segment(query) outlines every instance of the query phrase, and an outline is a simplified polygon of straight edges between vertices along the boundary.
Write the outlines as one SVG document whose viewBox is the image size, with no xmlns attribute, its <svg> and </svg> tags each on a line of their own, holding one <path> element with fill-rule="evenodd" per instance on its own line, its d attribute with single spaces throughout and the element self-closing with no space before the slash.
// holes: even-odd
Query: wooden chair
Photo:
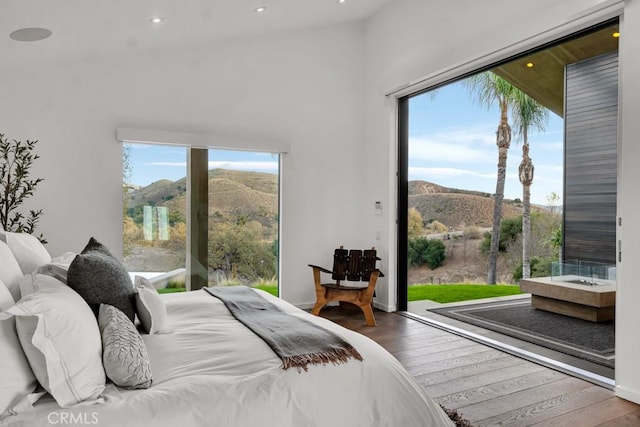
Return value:
<svg viewBox="0 0 640 427">
<path fill-rule="evenodd" d="M 335 301 L 352 303 L 363 311 L 367 326 L 377 326 L 372 308 L 372 301 L 378 277 L 384 276 L 376 266 L 376 261 L 381 259 L 376 254 L 375 248 L 368 250 L 346 250 L 342 246 L 334 251 L 333 271 L 314 265 L 309 265 L 313 270 L 317 302 L 311 311 L 313 315 L 318 315 L 323 307 L 330 302 Z M 321 272 L 331 274 L 334 283 L 321 283 Z M 359 285 L 345 285 L 340 283 L 346 281 L 368 282 L 365 286 Z"/>
</svg>

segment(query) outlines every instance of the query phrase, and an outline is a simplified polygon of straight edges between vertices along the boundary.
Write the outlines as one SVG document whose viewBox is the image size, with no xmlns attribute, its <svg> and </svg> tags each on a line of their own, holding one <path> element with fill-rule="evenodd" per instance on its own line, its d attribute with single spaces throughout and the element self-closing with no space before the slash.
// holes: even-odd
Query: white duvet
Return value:
<svg viewBox="0 0 640 427">
<path fill-rule="evenodd" d="M 361 353 L 365 361 L 352 360 L 342 365 L 310 366 L 308 372 L 280 368 L 282 363 L 262 340 L 233 318 L 222 302 L 204 291 L 162 295 L 167 307 L 170 333 L 159 335 L 144 335 L 152 365 L 153 383 L 148 390 L 122 390 L 112 385 L 107 387 L 104 403 L 61 410 L 52 399 L 46 397 L 35 403 L 33 408 L 7 420 L 11 426 L 87 425 L 104 426 L 201 426 L 240 427 L 261 426 L 286 427 L 329 426 L 370 427 L 453 426 L 451 422 L 438 405 L 433 402 L 394 357 L 380 346 L 366 337 L 321 318 L 313 316 L 281 300 L 263 292 L 264 297 L 294 316 L 303 317 L 341 335 Z"/>
</svg>

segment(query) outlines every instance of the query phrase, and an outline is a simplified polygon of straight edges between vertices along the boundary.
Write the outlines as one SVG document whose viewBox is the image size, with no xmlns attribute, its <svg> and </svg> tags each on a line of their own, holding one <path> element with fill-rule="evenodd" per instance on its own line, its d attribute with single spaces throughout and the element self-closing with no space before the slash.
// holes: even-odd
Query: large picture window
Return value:
<svg viewBox="0 0 640 427">
<path fill-rule="evenodd" d="M 204 275 L 199 282 L 207 286 L 247 285 L 263 289 L 273 294 L 278 295 L 279 211 L 279 154 L 212 149 L 208 151 L 208 162 L 195 163 L 188 161 L 191 148 L 163 145 L 125 143 L 123 147 L 123 244 L 124 262 L 130 272 L 151 276 L 166 275 L 170 277 L 163 285 L 163 293 L 188 289 L 187 282 L 192 275 L 186 255 L 189 238 L 199 240 L 190 244 L 190 248 L 206 245 L 206 260 L 196 274 Z M 205 204 L 208 220 L 205 226 L 191 225 L 189 207 Z M 193 176 L 199 176 L 206 185 L 199 189 L 192 188 Z M 190 231 L 193 226 L 199 226 L 197 234 Z"/>
</svg>

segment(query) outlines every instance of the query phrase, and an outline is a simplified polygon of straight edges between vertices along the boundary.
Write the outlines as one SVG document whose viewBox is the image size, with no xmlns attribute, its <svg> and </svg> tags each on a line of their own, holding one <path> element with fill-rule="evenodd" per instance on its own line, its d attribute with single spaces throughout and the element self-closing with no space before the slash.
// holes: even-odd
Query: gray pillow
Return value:
<svg viewBox="0 0 640 427">
<path fill-rule="evenodd" d="M 145 344 L 141 336 L 135 327 L 120 310 L 110 305 L 102 304 L 99 309 L 98 324 L 101 332 L 103 351 L 103 364 L 107 377 L 116 385 L 125 388 L 132 389 L 149 388 L 152 382 L 152 375 L 150 362 Z"/>
<path fill-rule="evenodd" d="M 130 277 L 124 265 L 110 253 L 108 249 L 92 237 L 87 245 L 80 254 L 76 256 L 70 265 L 67 274 L 67 284 L 85 299 L 97 316 L 100 304 L 108 304 L 118 308 L 133 322 L 135 317 L 135 291 Z"/>
</svg>

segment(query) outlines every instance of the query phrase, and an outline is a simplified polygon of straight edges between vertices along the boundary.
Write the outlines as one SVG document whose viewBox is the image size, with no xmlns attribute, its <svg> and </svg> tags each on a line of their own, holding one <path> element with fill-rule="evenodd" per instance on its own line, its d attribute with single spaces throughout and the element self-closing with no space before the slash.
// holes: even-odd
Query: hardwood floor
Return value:
<svg viewBox="0 0 640 427">
<path fill-rule="evenodd" d="M 435 401 L 450 409 L 456 409 L 475 426 L 608 426 L 640 426 L 640 406 L 615 396 L 613 391 L 533 363 L 453 334 L 394 313 L 375 312 L 378 327 L 366 327 L 361 313 L 348 308 L 330 307 L 323 310 L 320 315 L 339 324 L 368 336 L 391 352 L 407 369 Z"/>
</svg>

